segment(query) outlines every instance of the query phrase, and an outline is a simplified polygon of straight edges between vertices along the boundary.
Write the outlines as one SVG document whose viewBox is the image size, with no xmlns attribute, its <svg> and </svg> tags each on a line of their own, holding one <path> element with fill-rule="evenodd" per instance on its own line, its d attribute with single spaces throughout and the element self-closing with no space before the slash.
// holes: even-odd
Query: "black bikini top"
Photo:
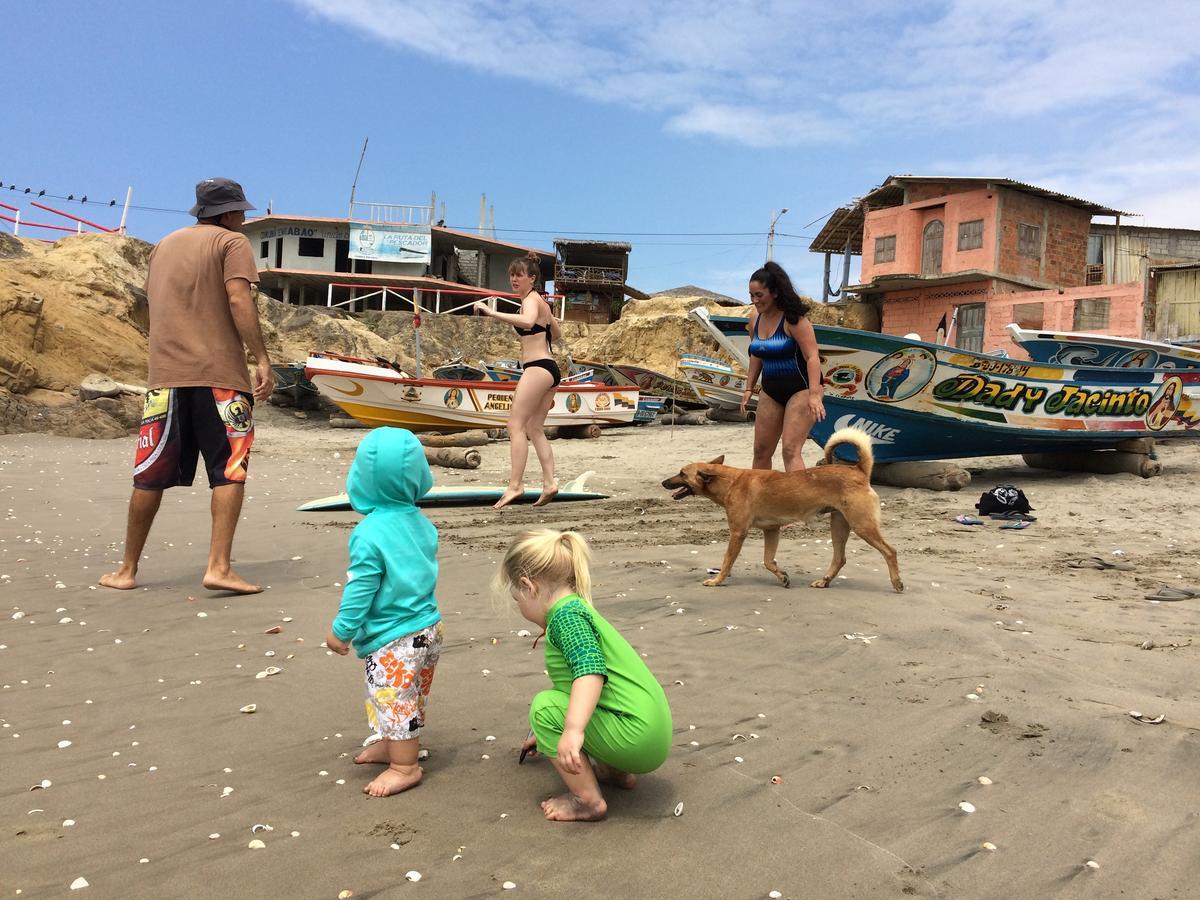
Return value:
<svg viewBox="0 0 1200 900">
<path fill-rule="evenodd" d="M 518 335 L 525 336 L 529 336 L 542 333 L 546 334 L 547 347 L 552 351 L 552 345 L 549 326 L 545 325 L 536 324 L 527 330 L 514 325 L 514 329 Z"/>
</svg>

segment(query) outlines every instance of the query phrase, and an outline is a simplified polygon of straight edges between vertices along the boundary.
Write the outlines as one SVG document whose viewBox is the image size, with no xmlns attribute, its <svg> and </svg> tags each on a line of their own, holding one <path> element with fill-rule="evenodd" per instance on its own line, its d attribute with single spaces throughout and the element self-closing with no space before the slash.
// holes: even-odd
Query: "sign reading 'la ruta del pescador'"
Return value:
<svg viewBox="0 0 1200 900">
<path fill-rule="evenodd" d="M 1003 382 L 975 373 L 963 373 L 937 383 L 933 389 L 933 396 L 939 399 L 971 403 L 995 409 L 1014 411 L 1031 414 L 1040 409 L 1049 414 L 1063 414 L 1071 416 L 1145 416 L 1153 399 L 1153 392 L 1142 388 L 1133 388 L 1126 390 L 1094 389 L 1084 386 L 1066 385 L 1054 390 L 1036 384 Z"/>
</svg>

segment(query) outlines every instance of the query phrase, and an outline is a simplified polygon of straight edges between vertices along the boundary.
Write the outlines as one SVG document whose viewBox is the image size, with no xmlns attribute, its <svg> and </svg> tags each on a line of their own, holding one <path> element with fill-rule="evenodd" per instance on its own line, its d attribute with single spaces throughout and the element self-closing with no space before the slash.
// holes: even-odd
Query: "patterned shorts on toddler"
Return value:
<svg viewBox="0 0 1200 900">
<path fill-rule="evenodd" d="M 385 739 L 404 740 L 417 738 L 425 722 L 425 708 L 442 645 L 444 625 L 438 623 L 388 643 L 365 658 L 366 690 L 366 711 L 371 728 Z"/>
</svg>

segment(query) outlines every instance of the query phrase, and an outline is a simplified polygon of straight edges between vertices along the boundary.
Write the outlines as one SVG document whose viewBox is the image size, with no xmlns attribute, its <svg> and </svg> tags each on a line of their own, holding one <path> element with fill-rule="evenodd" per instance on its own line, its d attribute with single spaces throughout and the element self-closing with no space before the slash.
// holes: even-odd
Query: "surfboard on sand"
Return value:
<svg viewBox="0 0 1200 900">
<path fill-rule="evenodd" d="M 503 486 L 478 486 L 444 487 L 436 486 L 416 502 L 419 507 L 466 506 L 482 506 L 494 504 L 504 492 Z M 594 472 L 588 471 L 561 486 L 554 503 L 607 499 L 609 495 L 585 490 L 585 482 Z M 306 502 L 297 507 L 297 511 L 307 512 L 318 511 L 351 511 L 352 507 L 346 494 L 343 493 Z M 541 496 L 541 490 L 526 490 L 524 495 L 513 502 L 519 504 L 533 503 Z"/>
</svg>

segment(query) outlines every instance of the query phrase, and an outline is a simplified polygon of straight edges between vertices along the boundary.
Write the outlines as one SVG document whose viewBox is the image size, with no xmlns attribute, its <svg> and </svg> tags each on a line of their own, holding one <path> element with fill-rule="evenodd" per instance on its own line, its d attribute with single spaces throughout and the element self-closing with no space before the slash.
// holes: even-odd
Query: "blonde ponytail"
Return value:
<svg viewBox="0 0 1200 900">
<path fill-rule="evenodd" d="M 506 552 L 496 576 L 494 586 L 498 594 L 508 591 L 523 577 L 555 585 L 566 584 L 587 603 L 591 606 L 590 551 L 584 538 L 574 531 L 562 532 L 550 529 L 536 529 L 523 532 L 512 542 Z"/>
</svg>

